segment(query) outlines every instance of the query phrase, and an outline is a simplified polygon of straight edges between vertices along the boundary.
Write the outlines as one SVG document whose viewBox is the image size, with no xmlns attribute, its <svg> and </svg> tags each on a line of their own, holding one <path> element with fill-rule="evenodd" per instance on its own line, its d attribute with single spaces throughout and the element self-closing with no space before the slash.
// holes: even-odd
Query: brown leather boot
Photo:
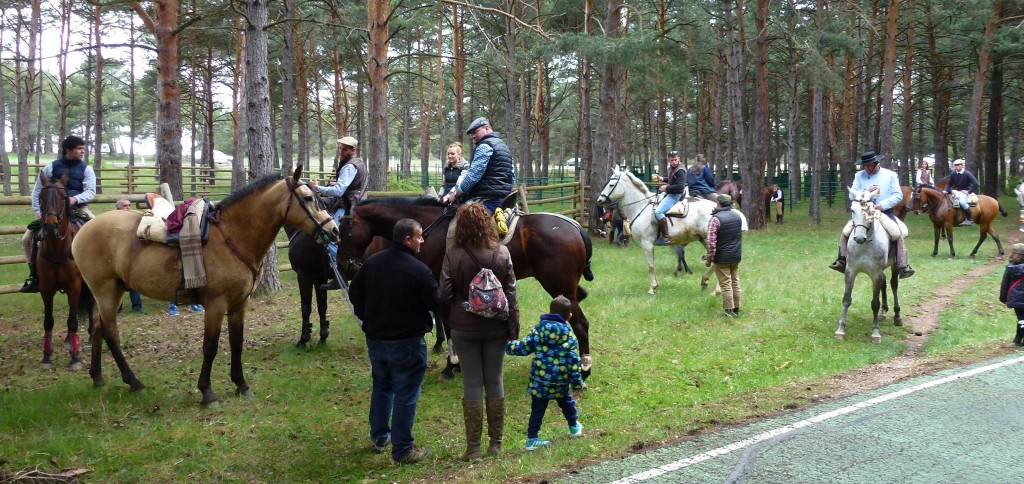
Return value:
<svg viewBox="0 0 1024 484">
<path fill-rule="evenodd" d="M 487 423 L 489 440 L 488 455 L 496 455 L 501 453 L 503 431 L 504 427 L 505 407 L 505 398 L 487 398 L 486 403 Z"/>
<path fill-rule="evenodd" d="M 659 231 L 659 235 L 653 244 L 661 246 L 668 245 L 669 241 L 668 232 L 668 221 L 667 217 L 658 221 Z"/>
<path fill-rule="evenodd" d="M 481 439 L 483 420 L 484 402 L 481 400 L 463 400 L 463 405 L 465 429 L 467 445 L 465 453 L 459 457 L 460 460 L 467 461 L 479 459 L 482 457 L 481 448 Z"/>
</svg>

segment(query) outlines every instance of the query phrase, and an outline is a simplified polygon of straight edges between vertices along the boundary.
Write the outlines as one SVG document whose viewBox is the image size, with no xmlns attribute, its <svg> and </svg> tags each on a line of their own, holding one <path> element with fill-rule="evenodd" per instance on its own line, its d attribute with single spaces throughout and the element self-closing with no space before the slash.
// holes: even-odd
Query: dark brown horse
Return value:
<svg viewBox="0 0 1024 484">
<path fill-rule="evenodd" d="M 734 206 L 738 209 L 742 206 L 742 183 L 737 181 L 729 180 L 722 180 L 716 186 L 716 192 L 719 194 L 727 194 L 732 197 Z"/>
<path fill-rule="evenodd" d="M 579 284 L 580 278 L 593 279 L 589 266 L 592 249 L 590 236 L 571 220 L 557 215 L 540 213 L 521 216 L 508 245 L 517 279 L 534 277 L 551 296 L 563 295 L 571 300 L 573 316 L 570 323 L 579 342 L 586 375 L 590 373 L 589 322 L 579 304 L 588 294 Z M 339 245 L 339 261 L 344 257 L 356 259 L 361 258 L 374 236 L 390 238 L 395 223 L 402 218 L 413 218 L 423 226 L 425 239 L 418 257 L 439 277 L 445 251 L 447 229 L 451 218 L 444 215 L 447 208 L 437 200 L 430 198 L 386 198 L 365 200 L 354 209 L 354 217 L 347 227 L 344 220 Z M 455 214 L 452 206 L 450 213 Z"/>
<path fill-rule="evenodd" d="M 217 400 L 210 383 L 210 373 L 218 348 L 224 316 L 228 316 L 229 341 L 231 353 L 231 378 L 239 395 L 252 395 L 243 375 L 242 362 L 243 331 L 249 298 L 257 283 L 265 255 L 284 223 L 290 223 L 309 233 L 315 233 L 322 244 L 337 239 L 337 226 L 309 187 L 300 182 L 301 164 L 290 178 L 281 179 L 277 174 L 264 176 L 236 190 L 212 209 L 209 237 L 202 249 L 207 284 L 193 290 L 198 302 L 205 307 L 204 322 L 203 361 L 198 384 L 204 405 Z M 121 349 L 116 310 L 125 291 L 130 287 L 151 298 L 164 301 L 175 301 L 183 284 L 180 248 L 139 239 L 136 232 L 142 213 L 114 210 L 103 214 L 84 226 L 74 241 L 72 252 L 79 263 L 84 278 L 96 296 L 100 317 L 92 332 L 92 360 L 90 372 L 96 386 L 103 385 L 101 358 L 102 341 L 106 341 L 121 373 L 122 380 L 134 391 L 144 388 L 129 366 Z"/>
<path fill-rule="evenodd" d="M 70 355 L 69 370 L 80 371 L 82 364 L 79 356 L 81 347 L 78 332 L 79 314 L 89 319 L 91 330 L 93 298 L 71 253 L 71 247 L 78 228 L 71 220 L 73 213 L 69 204 L 67 192 L 60 181 L 50 181 L 42 187 L 39 197 L 42 227 L 36 263 L 40 294 L 44 305 L 44 334 L 42 367 L 47 368 L 51 366 L 54 297 L 58 289 L 66 294 L 69 308 L 67 319 L 67 334 L 65 338 Z"/>
<path fill-rule="evenodd" d="M 926 211 L 933 224 L 934 234 L 934 245 L 932 257 L 937 256 L 941 228 L 945 230 L 950 250 L 950 259 L 955 258 L 953 227 L 962 222 L 966 218 L 960 208 L 953 205 L 946 194 L 934 189 L 919 187 L 913 191 L 909 208 L 915 212 Z M 974 222 L 979 228 L 980 236 L 978 242 L 970 254 L 969 258 L 974 258 L 980 246 L 990 234 L 995 241 L 998 249 L 998 254 L 1001 258 L 1005 254 L 999 237 L 992 225 L 997 213 L 1008 216 L 999 201 L 984 195 L 978 195 L 978 202 L 977 207 L 971 209 Z"/>
<path fill-rule="evenodd" d="M 284 228 L 289 238 L 288 256 L 292 269 L 296 274 L 297 282 L 299 287 L 302 323 L 300 339 L 295 346 L 299 348 L 305 348 L 312 336 L 312 325 L 310 321 L 312 310 L 312 299 L 315 292 L 319 321 L 319 344 L 324 345 L 329 334 L 329 328 L 330 324 L 327 318 L 327 310 L 328 304 L 327 291 L 320 288 L 321 285 L 326 284 L 331 276 L 327 251 L 318 243 L 314 237 L 287 223 Z"/>
</svg>

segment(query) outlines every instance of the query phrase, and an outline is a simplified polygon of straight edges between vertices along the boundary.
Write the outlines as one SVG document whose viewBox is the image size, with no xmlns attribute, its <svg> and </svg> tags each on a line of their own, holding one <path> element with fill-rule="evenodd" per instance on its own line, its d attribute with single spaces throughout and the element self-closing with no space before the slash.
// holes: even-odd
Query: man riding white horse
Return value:
<svg viewBox="0 0 1024 484">
<path fill-rule="evenodd" d="M 687 187 L 687 178 L 685 169 L 680 166 L 680 158 L 677 151 L 671 151 L 668 156 L 669 162 L 668 166 L 669 176 L 666 178 L 667 184 L 659 187 L 659 191 L 666 194 L 656 209 L 654 214 L 658 224 L 658 236 L 654 243 L 656 245 L 668 245 L 669 241 L 668 226 L 668 221 L 665 214 L 682 198 Z"/>
<path fill-rule="evenodd" d="M 894 221 L 898 220 L 892 209 L 904 198 L 900 188 L 898 176 L 892 171 L 881 167 L 880 162 L 884 157 L 876 154 L 873 150 L 863 154 L 858 162 L 862 165 L 863 169 L 856 174 L 851 188 L 858 191 L 868 191 L 879 190 L 875 200 L 875 209 L 884 213 Z M 895 240 L 897 265 L 900 279 L 911 277 L 915 272 L 909 265 L 904 236 L 900 236 Z M 851 220 L 843 229 L 839 244 L 839 256 L 828 268 L 844 273 L 846 269 L 847 247 L 849 236 L 853 228 Z"/>
</svg>

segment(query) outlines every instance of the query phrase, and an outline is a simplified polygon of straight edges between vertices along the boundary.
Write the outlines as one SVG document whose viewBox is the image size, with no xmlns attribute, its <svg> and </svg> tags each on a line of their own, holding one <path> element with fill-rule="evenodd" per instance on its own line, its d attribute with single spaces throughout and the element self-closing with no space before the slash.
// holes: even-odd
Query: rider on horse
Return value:
<svg viewBox="0 0 1024 484">
<path fill-rule="evenodd" d="M 956 195 L 958 199 L 959 205 L 962 209 L 966 219 L 959 225 L 964 226 L 973 225 L 972 214 L 969 206 L 967 200 L 970 193 L 976 193 L 979 187 L 979 183 L 973 174 L 964 169 L 964 160 L 956 160 L 953 164 L 954 170 L 949 176 L 949 181 L 946 186 L 944 193 L 948 194 L 952 193 Z"/>
<path fill-rule="evenodd" d="M 654 243 L 656 245 L 668 245 L 669 241 L 668 230 L 668 221 L 666 217 L 666 212 L 670 210 L 682 197 L 687 186 L 687 175 L 684 168 L 680 167 L 680 159 L 677 151 L 669 151 L 668 157 L 669 161 L 669 176 L 666 178 L 667 184 L 659 187 L 659 191 L 664 192 L 665 196 L 655 211 L 655 217 L 657 221 L 659 231 L 658 236 Z"/>
<path fill-rule="evenodd" d="M 28 226 L 22 240 L 22 244 L 30 274 L 19 292 L 26 293 L 34 293 L 39 292 L 36 270 L 36 255 L 38 251 L 38 230 L 43 226 L 39 198 L 45 180 L 59 180 L 66 175 L 67 179 L 64 183 L 70 205 L 76 216 L 84 222 L 95 218 L 87 205 L 96 195 L 96 176 L 93 168 L 83 161 L 85 150 L 85 140 L 76 136 L 69 136 L 61 142 L 62 156 L 45 167 L 38 175 L 31 196 L 32 205 L 35 218 Z"/>
<path fill-rule="evenodd" d="M 902 200 L 903 195 L 898 182 L 898 177 L 893 171 L 880 167 L 879 163 L 884 157 L 870 151 L 863 154 L 858 162 L 862 165 L 863 169 L 855 175 L 852 188 L 858 191 L 869 191 L 877 189 L 879 191 L 875 201 L 875 209 L 884 213 L 894 221 L 898 219 L 892 209 Z M 896 256 L 900 279 L 908 278 L 916 272 L 909 266 L 904 237 L 900 236 L 896 241 Z M 846 266 L 847 246 L 852 225 L 852 220 L 842 232 L 839 245 L 839 255 L 829 268 L 845 274 Z"/>
<path fill-rule="evenodd" d="M 333 216 L 335 223 L 340 225 L 340 219 L 351 212 L 355 204 L 366 198 L 366 191 L 368 178 L 366 166 L 360 158 L 354 156 L 356 151 L 357 140 L 349 135 L 338 140 L 339 154 L 339 166 L 336 171 L 336 182 L 329 186 L 319 186 L 316 179 L 310 179 L 310 187 L 325 196 L 333 197 L 334 202 L 327 207 L 329 211 L 333 211 Z M 321 289 L 336 290 L 341 288 L 341 276 L 337 264 L 337 253 L 338 247 L 336 243 L 332 242 L 327 245 L 331 266 L 335 278 Z"/>
</svg>

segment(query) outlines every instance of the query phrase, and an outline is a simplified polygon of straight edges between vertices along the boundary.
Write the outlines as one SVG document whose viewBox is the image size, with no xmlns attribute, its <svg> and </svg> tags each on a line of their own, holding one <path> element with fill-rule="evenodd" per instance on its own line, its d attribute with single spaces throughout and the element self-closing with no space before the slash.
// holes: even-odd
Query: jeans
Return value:
<svg viewBox="0 0 1024 484">
<path fill-rule="evenodd" d="M 392 458 L 399 459 L 411 450 L 414 441 L 412 429 L 419 397 L 427 366 L 427 348 L 423 335 L 412 338 L 401 340 L 375 340 L 367 338 L 366 342 L 372 373 L 372 389 L 369 412 L 370 438 L 374 441 L 381 441 L 391 434 L 392 444 Z"/>
<path fill-rule="evenodd" d="M 545 398 L 532 397 L 531 410 L 528 426 L 527 437 L 531 439 L 537 438 L 542 424 L 543 418 L 550 400 Z M 577 424 L 578 416 L 574 398 L 570 394 L 564 397 L 554 399 L 558 404 L 569 426 L 573 426 Z"/>
<path fill-rule="evenodd" d="M 142 302 L 140 293 L 134 290 L 129 290 L 129 295 L 133 311 L 134 310 L 142 310 Z"/>
<path fill-rule="evenodd" d="M 655 212 L 655 216 L 658 221 L 664 219 L 665 213 L 673 207 L 681 198 L 683 194 L 666 194 L 664 198 L 658 206 Z"/>
<path fill-rule="evenodd" d="M 337 243 L 333 242 L 329 242 L 326 247 L 328 251 L 329 256 L 332 262 L 336 263 L 337 257 L 338 247 Z M 345 209 L 343 207 L 338 209 L 332 217 L 335 223 L 340 227 L 340 220 L 344 217 L 345 213 Z"/>
<path fill-rule="evenodd" d="M 954 191 L 953 193 L 957 196 L 959 203 L 960 207 L 965 210 L 969 210 L 969 206 L 967 201 L 968 197 L 968 194 L 960 191 Z"/>
<path fill-rule="evenodd" d="M 503 202 L 503 198 L 496 198 L 492 199 L 483 200 L 482 203 L 489 213 L 494 214 L 495 210 L 500 207 L 501 203 Z"/>
</svg>

